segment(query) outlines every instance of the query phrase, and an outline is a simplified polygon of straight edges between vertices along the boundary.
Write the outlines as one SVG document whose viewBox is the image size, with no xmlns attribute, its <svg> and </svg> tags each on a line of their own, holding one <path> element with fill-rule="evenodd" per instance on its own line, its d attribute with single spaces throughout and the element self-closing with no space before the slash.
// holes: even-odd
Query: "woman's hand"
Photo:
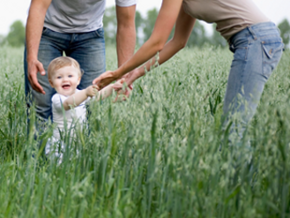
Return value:
<svg viewBox="0 0 290 218">
<path fill-rule="evenodd" d="M 128 73 L 123 76 L 120 80 L 121 82 L 122 80 L 122 84 L 125 83 L 126 83 L 127 86 L 132 88 L 132 85 L 135 80 L 144 75 L 145 74 L 140 75 L 139 68 L 137 68 Z"/>
<path fill-rule="evenodd" d="M 100 76 L 93 80 L 93 84 L 98 86 L 99 90 L 100 90 L 109 84 L 119 78 L 117 76 L 116 78 L 114 71 L 106 71 L 106 72 L 100 75 Z"/>
<path fill-rule="evenodd" d="M 117 98 L 116 96 L 115 102 L 120 100 L 124 100 L 123 101 L 127 99 L 130 95 L 133 89 L 133 87 L 130 83 L 130 85 L 127 84 L 125 79 L 121 79 L 112 86 L 117 93 Z"/>
</svg>

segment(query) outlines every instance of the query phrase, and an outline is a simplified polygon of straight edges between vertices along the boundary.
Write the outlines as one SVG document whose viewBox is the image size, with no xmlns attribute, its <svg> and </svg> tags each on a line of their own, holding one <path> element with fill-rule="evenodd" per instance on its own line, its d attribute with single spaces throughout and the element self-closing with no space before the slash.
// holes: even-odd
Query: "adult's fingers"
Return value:
<svg viewBox="0 0 290 218">
<path fill-rule="evenodd" d="M 36 91 L 41 93 L 44 94 L 45 94 L 45 92 L 42 87 L 39 83 L 37 79 L 37 72 L 40 72 L 41 75 L 45 75 L 45 72 L 42 64 L 38 61 L 37 61 L 29 64 L 28 69 L 28 78 L 32 88 Z"/>
<path fill-rule="evenodd" d="M 34 90 L 43 94 L 45 94 L 45 92 L 42 87 L 38 82 L 36 74 L 30 74 L 29 79 L 31 86 Z"/>
<path fill-rule="evenodd" d="M 99 90 L 99 87 L 96 85 L 92 85 L 93 88 Z"/>
<path fill-rule="evenodd" d="M 42 63 L 38 61 L 36 64 L 37 68 L 39 73 L 43 76 L 45 75 L 45 71 L 43 67 L 43 64 Z"/>
<path fill-rule="evenodd" d="M 114 75 L 112 71 L 108 71 L 104 73 L 95 79 L 93 80 L 93 84 L 97 85 L 99 87 L 99 91 L 100 90 L 115 80 Z"/>
<path fill-rule="evenodd" d="M 100 90 L 112 82 L 112 81 L 114 81 L 109 78 L 105 78 L 99 77 L 93 80 L 93 84 L 98 86 L 99 89 L 97 90 Z"/>
<path fill-rule="evenodd" d="M 113 87 L 115 91 L 118 91 L 122 89 L 123 88 L 123 84 L 121 83 L 114 83 L 112 87 Z"/>
</svg>

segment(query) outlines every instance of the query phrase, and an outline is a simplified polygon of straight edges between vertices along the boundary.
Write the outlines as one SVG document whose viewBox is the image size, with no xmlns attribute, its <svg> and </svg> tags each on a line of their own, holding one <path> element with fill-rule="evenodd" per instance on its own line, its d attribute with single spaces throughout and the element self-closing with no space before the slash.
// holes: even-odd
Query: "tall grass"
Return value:
<svg viewBox="0 0 290 218">
<path fill-rule="evenodd" d="M 91 103 L 92 113 L 89 120 L 89 130 L 78 131 L 76 139 L 65 137 L 67 148 L 62 164 L 45 160 L 31 134 L 27 136 L 26 123 L 26 108 L 23 84 L 22 49 L 1 48 L 0 57 L 0 74 L 1 78 L 0 95 L 1 112 L 0 121 L 0 217 L 232 217 L 289 217 L 290 213 L 289 191 L 290 179 L 289 143 L 290 88 L 290 51 L 285 52 L 278 68 L 274 73 L 267 84 L 255 116 L 247 130 L 246 141 L 250 141 L 251 146 L 230 146 L 223 140 L 225 136 L 221 129 L 221 118 L 223 101 L 232 55 L 229 51 L 217 48 L 208 47 L 201 50 L 195 49 L 185 49 L 166 64 L 154 70 L 136 82 L 132 96 L 126 102 L 112 103 L 112 99 Z M 116 58 L 114 48 L 107 48 L 107 69 L 116 69 Z M 49 127 L 43 138 L 47 139 L 51 130 Z"/>
</svg>

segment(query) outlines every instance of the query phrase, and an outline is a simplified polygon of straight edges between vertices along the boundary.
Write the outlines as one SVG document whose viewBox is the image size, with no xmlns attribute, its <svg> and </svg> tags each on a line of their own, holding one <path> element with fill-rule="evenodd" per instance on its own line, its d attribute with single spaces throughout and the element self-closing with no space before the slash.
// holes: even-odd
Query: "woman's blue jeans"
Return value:
<svg viewBox="0 0 290 218">
<path fill-rule="evenodd" d="M 45 27 L 43 30 L 38 53 L 38 59 L 43 65 L 46 72 L 49 64 L 52 60 L 64 54 L 75 59 L 79 62 L 81 68 L 84 72 L 81 79 L 78 89 L 83 89 L 91 85 L 93 80 L 105 71 L 105 47 L 104 32 L 103 28 L 91 32 L 83 33 L 61 33 L 55 32 Z M 29 82 L 27 75 L 26 49 L 25 47 L 24 58 L 25 84 L 25 94 L 27 98 L 28 109 L 34 102 L 37 116 L 37 129 L 42 129 L 41 125 L 46 125 L 47 121 L 52 118 L 51 97 L 57 92 L 50 86 L 47 75 L 43 76 L 37 74 L 38 81 L 43 88 L 46 94 L 44 95 L 33 90 Z"/>
<path fill-rule="evenodd" d="M 223 111 L 225 119 L 224 126 L 226 128 L 232 118 L 237 118 L 238 122 L 233 122 L 231 128 L 231 132 L 236 131 L 240 139 L 246 127 L 246 126 L 254 115 L 265 85 L 272 72 L 277 66 L 282 54 L 284 45 L 280 36 L 279 30 L 273 22 L 266 22 L 253 25 L 246 28 L 233 36 L 230 40 L 230 49 L 234 54 L 234 58 L 231 66 L 224 103 Z"/>
</svg>

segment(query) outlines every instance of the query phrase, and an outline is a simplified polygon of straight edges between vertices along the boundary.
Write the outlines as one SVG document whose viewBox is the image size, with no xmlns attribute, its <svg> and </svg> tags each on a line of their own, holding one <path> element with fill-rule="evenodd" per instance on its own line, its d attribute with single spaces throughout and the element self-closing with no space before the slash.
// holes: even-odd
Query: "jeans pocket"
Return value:
<svg viewBox="0 0 290 218">
<path fill-rule="evenodd" d="M 268 79 L 270 76 L 273 70 L 275 69 L 279 62 L 282 55 L 282 52 L 284 45 L 282 42 L 282 41 L 283 40 L 278 38 L 277 40 L 273 40 L 265 41 L 267 40 L 262 41 L 263 55 L 263 75 Z"/>
<path fill-rule="evenodd" d="M 45 34 L 48 30 L 48 28 L 44 27 L 43 26 L 42 34 Z"/>
<path fill-rule="evenodd" d="M 276 52 L 283 49 L 284 45 L 282 42 L 282 39 L 278 39 L 276 40 L 268 40 L 268 41 L 266 40 L 262 41 L 262 45 L 264 52 L 264 53 L 268 59 L 273 59 L 273 56 L 274 58 Z"/>
<path fill-rule="evenodd" d="M 104 38 L 104 29 L 102 28 L 100 28 L 94 31 L 97 37 L 100 38 Z"/>
</svg>

